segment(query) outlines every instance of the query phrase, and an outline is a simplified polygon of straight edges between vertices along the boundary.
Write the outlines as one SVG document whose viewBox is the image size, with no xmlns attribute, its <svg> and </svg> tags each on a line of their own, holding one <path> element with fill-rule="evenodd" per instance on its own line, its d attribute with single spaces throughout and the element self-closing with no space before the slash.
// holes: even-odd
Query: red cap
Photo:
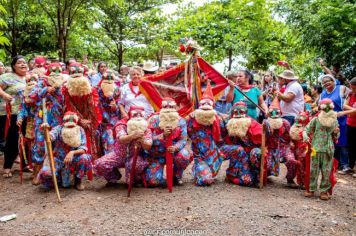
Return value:
<svg viewBox="0 0 356 236">
<path fill-rule="evenodd" d="M 44 67 L 46 63 L 46 58 L 42 56 L 39 56 L 35 58 L 35 62 L 34 63 L 36 67 Z"/>
<path fill-rule="evenodd" d="M 214 96 L 212 90 L 210 82 L 210 79 L 209 81 L 208 79 L 206 88 L 202 96 L 201 100 L 205 99 L 209 99 L 213 101 L 214 103 L 215 99 L 214 101 Z"/>
</svg>

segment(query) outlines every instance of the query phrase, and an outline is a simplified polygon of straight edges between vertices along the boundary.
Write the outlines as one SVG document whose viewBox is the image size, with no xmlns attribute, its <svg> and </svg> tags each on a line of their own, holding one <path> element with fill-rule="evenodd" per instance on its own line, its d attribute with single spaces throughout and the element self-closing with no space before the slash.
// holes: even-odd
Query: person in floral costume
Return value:
<svg viewBox="0 0 356 236">
<path fill-rule="evenodd" d="M 305 159 L 308 152 L 308 143 L 303 141 L 303 132 L 305 128 L 305 127 L 309 122 L 309 117 L 308 113 L 304 112 L 300 112 L 297 116 L 293 125 L 290 130 L 291 146 L 291 150 L 294 154 L 294 156 L 297 161 L 297 169 L 296 173 L 297 177 L 297 184 L 301 187 L 305 186 L 304 185 L 305 179 Z"/>
<path fill-rule="evenodd" d="M 127 184 L 129 183 L 131 166 L 134 155 L 137 153 L 137 162 L 135 168 L 135 175 L 134 183 L 138 184 L 144 180 L 142 177 L 144 169 L 147 167 L 148 163 L 142 156 L 144 150 L 150 150 L 152 143 L 152 135 L 151 131 L 148 127 L 148 123 L 144 117 L 144 108 L 137 106 L 131 106 L 129 112 L 129 119 L 122 119 L 115 125 L 114 130 L 115 141 L 114 150 L 95 161 L 94 166 L 94 171 L 97 176 L 104 177 L 108 183 L 107 186 L 114 184 L 122 177 L 118 168 L 125 168 L 126 179 L 125 180 Z"/>
<path fill-rule="evenodd" d="M 189 137 L 192 141 L 193 159 L 194 163 L 193 168 L 193 173 L 195 185 L 200 186 L 208 186 L 212 184 L 220 168 L 222 163 L 227 157 L 223 155 L 219 149 L 218 144 L 221 140 L 220 122 L 223 122 L 221 117 L 217 115 L 216 111 L 213 109 L 214 105 L 214 99 L 210 83 L 209 81 L 201 100 L 199 103 L 199 108 L 191 113 L 187 121 L 187 129 Z M 233 156 L 229 156 L 235 159 L 230 159 L 229 167 L 226 171 L 226 177 L 228 181 L 234 183 L 236 182 L 237 174 L 239 167 L 239 162 Z"/>
<path fill-rule="evenodd" d="M 74 170 L 75 186 L 77 190 L 84 190 L 84 185 L 82 180 L 86 173 L 92 169 L 91 156 L 87 152 L 87 146 L 85 133 L 83 128 L 78 125 L 79 116 L 72 112 L 66 112 L 63 118 L 64 124 L 54 127 L 50 132 L 50 140 L 56 144 L 53 150 L 53 154 L 55 163 L 55 173 L 59 183 L 61 183 L 63 187 L 70 187 L 70 174 L 71 170 Z M 45 187 L 49 188 L 53 187 L 52 174 L 48 163 L 45 163 L 39 173 L 39 177 L 40 181 Z M 49 126 L 49 123 L 44 123 L 42 127 Z"/>
<path fill-rule="evenodd" d="M 332 187 L 330 176 L 332 172 L 333 160 L 334 152 L 335 148 L 334 143 L 336 143 L 340 135 L 340 131 L 338 127 L 337 114 L 333 109 L 334 107 L 333 101 L 327 98 L 320 101 L 319 108 L 321 111 L 317 117 L 314 117 L 306 127 L 303 133 L 303 138 L 306 143 L 311 141 L 312 149 L 310 171 L 310 182 L 309 189 L 305 193 L 305 197 L 312 197 L 317 189 L 319 172 L 322 176 L 319 189 L 320 193 L 320 199 L 325 200 L 329 200 L 330 197 L 328 192 Z"/>
<path fill-rule="evenodd" d="M 234 183 L 240 185 L 248 186 L 257 184 L 259 179 L 260 158 L 261 154 L 260 148 L 262 135 L 262 125 L 247 115 L 247 104 L 241 101 L 234 104 L 231 110 L 230 117 L 224 120 L 222 128 L 222 135 L 224 138 L 224 144 L 220 149 L 223 155 L 228 159 L 238 158 L 237 160 L 239 167 L 237 174 L 237 178 L 233 179 Z"/>
<path fill-rule="evenodd" d="M 38 173 L 42 166 L 44 160 L 45 154 L 45 143 L 43 130 L 40 126 L 42 125 L 43 121 L 43 103 L 44 101 L 46 106 L 47 112 L 47 123 L 52 127 L 58 126 L 63 123 L 64 105 L 64 98 L 61 92 L 61 89 L 64 82 L 65 81 L 61 73 L 62 69 L 60 63 L 53 63 L 48 66 L 47 76 L 39 79 L 39 81 L 33 90 L 29 93 L 29 98 L 36 102 L 36 107 L 35 120 L 34 124 L 35 138 L 34 146 L 32 148 L 32 161 L 34 164 L 34 178 L 32 183 L 35 185 L 39 184 Z"/>
<path fill-rule="evenodd" d="M 17 117 L 17 125 L 25 129 L 21 131 L 24 133 L 25 141 L 24 145 L 25 145 L 26 156 L 28 159 L 28 161 L 31 161 L 31 148 L 33 144 L 35 135 L 34 134 L 34 124 L 35 116 L 37 109 L 35 100 L 31 99 L 29 96 L 31 92 L 36 86 L 38 82 L 38 74 L 27 74 L 26 77 L 26 86 L 23 92 L 22 97 L 22 101 L 20 106 L 20 110 Z M 23 127 L 23 121 L 25 121 L 25 127 Z"/>
<path fill-rule="evenodd" d="M 266 146 L 268 150 L 266 160 L 267 158 L 267 175 L 279 176 L 279 163 L 284 161 L 287 168 L 287 176 L 286 176 L 288 185 L 295 187 L 294 179 L 296 175 L 297 165 L 298 162 L 296 161 L 292 152 L 290 149 L 290 137 L 289 133 L 290 129 L 290 123 L 285 119 L 281 118 L 281 112 L 277 96 L 273 101 L 269 108 L 269 112 L 268 117 L 264 122 L 266 129 Z"/>
<path fill-rule="evenodd" d="M 171 98 L 167 97 L 163 99 L 160 112 L 151 116 L 149 120 L 149 126 L 152 132 L 152 137 L 153 141 L 151 149 L 147 153 L 147 160 L 149 164 L 145 171 L 145 180 L 148 186 L 163 186 L 167 183 L 163 176 L 164 166 L 166 162 L 166 153 L 167 151 L 173 154 L 173 182 L 178 185 L 183 184 L 182 179 L 183 172 L 187 167 L 190 164 L 192 155 L 187 144 L 187 127 L 185 118 L 180 117 L 177 111 L 177 103 Z M 167 147 L 167 138 L 171 135 L 172 139 L 172 146 Z"/>
<path fill-rule="evenodd" d="M 111 71 L 107 71 L 102 75 L 102 79 L 98 85 L 99 105 L 102 112 L 102 121 L 99 127 L 99 130 L 101 138 L 101 145 L 105 154 L 110 153 L 114 148 L 114 142 L 115 142 L 113 134 L 113 128 L 116 123 L 120 120 L 120 111 L 119 107 L 120 93 L 119 87 L 115 83 L 115 76 Z"/>
</svg>

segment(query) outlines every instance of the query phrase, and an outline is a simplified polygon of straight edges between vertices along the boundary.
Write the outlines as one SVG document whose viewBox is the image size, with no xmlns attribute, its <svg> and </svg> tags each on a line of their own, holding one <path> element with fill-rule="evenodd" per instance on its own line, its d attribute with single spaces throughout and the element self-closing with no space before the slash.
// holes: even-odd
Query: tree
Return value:
<svg viewBox="0 0 356 236">
<path fill-rule="evenodd" d="M 167 3 L 177 2 L 177 0 L 140 0 L 132 1 L 114 0 L 109 3 L 111 4 L 106 4 L 101 1 L 97 1 L 96 7 L 101 10 L 102 14 L 96 19 L 103 29 L 106 36 L 103 43 L 108 49 L 117 59 L 119 67 L 124 63 L 124 54 L 127 49 L 137 45 L 145 43 L 145 33 L 152 22 L 157 21 L 157 14 L 160 10 L 159 7 Z"/>
<path fill-rule="evenodd" d="M 276 10 L 294 30 L 294 33 L 300 37 L 303 46 L 312 49 L 331 64 L 338 63 L 344 66 L 351 66 L 355 67 L 356 37 L 356 23 L 355 19 L 356 5 L 354 1 L 336 0 L 317 0 L 313 1 L 305 0 L 279 0 L 276 6 Z M 353 73 L 355 74 L 355 69 Z"/>
<path fill-rule="evenodd" d="M 81 14 L 85 14 L 85 11 L 81 11 L 88 8 L 90 1 L 84 0 L 55 0 L 57 1 L 49 0 L 38 0 L 38 3 L 43 10 L 51 21 L 54 28 L 55 33 L 57 41 L 57 45 L 59 49 L 59 58 L 64 61 L 66 60 L 67 56 L 68 41 L 72 26 L 75 21 Z"/>
</svg>

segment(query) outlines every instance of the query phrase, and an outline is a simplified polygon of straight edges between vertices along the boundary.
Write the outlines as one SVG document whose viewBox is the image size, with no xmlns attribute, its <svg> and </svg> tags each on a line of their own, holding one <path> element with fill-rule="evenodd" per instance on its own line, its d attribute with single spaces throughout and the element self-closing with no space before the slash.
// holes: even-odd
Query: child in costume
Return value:
<svg viewBox="0 0 356 236">
<path fill-rule="evenodd" d="M 320 101 L 319 108 L 321 111 L 317 117 L 314 117 L 306 127 L 303 133 L 303 137 L 304 141 L 309 142 L 311 137 L 312 152 L 311 156 L 310 175 L 310 184 L 309 189 L 306 190 L 305 197 L 312 197 L 317 189 L 319 172 L 321 171 L 322 177 L 319 189 L 320 191 L 320 199 L 325 200 L 329 200 L 329 196 L 328 191 L 332 188 L 330 179 L 330 175 L 332 171 L 334 151 L 335 148 L 334 143 L 338 140 L 340 132 L 338 126 L 337 113 L 333 111 L 334 105 L 331 99 L 324 99 Z"/>
</svg>

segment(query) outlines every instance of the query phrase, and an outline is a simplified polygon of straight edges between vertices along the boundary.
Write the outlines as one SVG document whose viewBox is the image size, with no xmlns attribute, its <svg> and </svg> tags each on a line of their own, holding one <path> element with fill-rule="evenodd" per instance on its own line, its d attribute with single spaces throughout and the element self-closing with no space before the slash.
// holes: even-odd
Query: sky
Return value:
<svg viewBox="0 0 356 236">
<path fill-rule="evenodd" d="M 167 14 L 171 14 L 175 12 L 177 10 L 178 6 L 177 4 L 166 4 L 166 5 L 162 7 L 164 13 Z M 205 3 L 210 1 L 212 0 L 183 0 L 182 4 L 186 5 L 191 2 L 196 6 L 201 6 Z"/>
</svg>

